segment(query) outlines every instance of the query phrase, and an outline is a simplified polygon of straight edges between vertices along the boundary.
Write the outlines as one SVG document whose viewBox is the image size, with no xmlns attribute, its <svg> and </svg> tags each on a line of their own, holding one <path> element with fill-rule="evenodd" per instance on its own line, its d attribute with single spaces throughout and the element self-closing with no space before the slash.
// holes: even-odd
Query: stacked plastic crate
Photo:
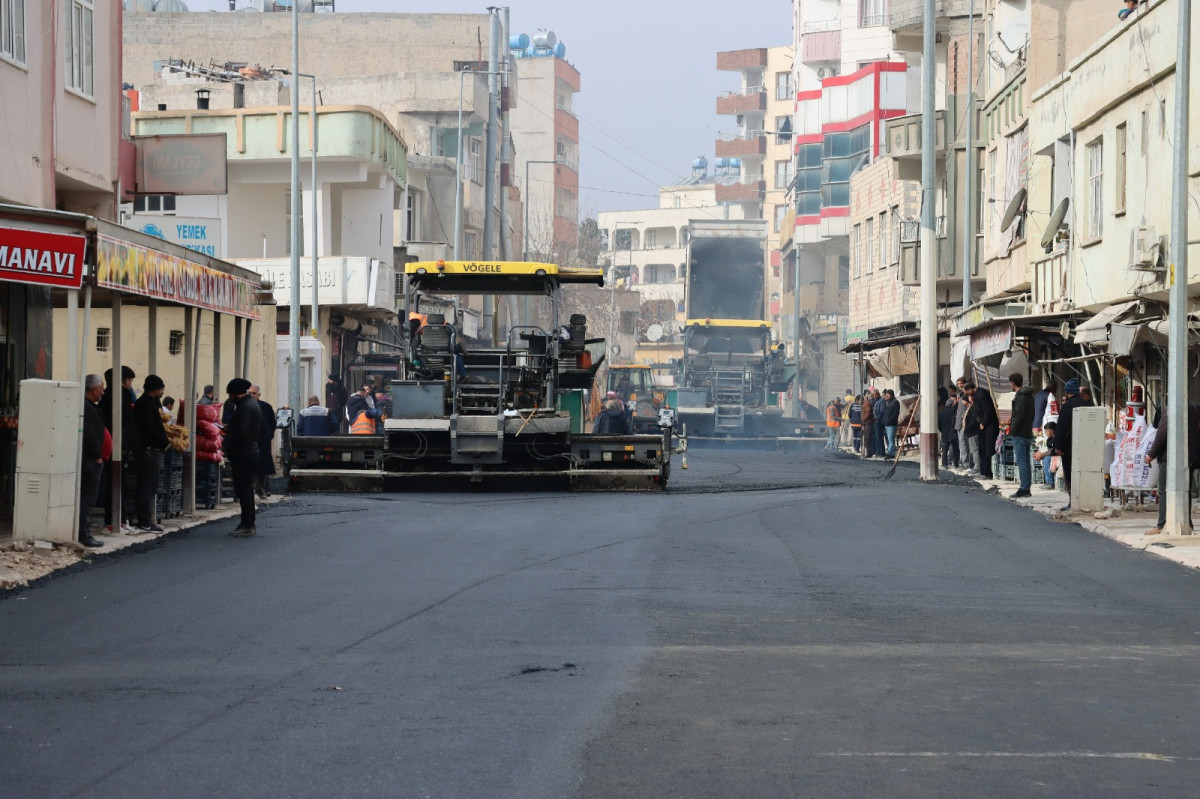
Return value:
<svg viewBox="0 0 1200 799">
<path fill-rule="evenodd" d="M 183 468 L 183 460 L 182 453 L 174 450 L 166 450 L 163 456 L 162 467 L 159 473 L 159 481 L 156 502 L 156 512 L 159 519 L 178 516 L 182 510 Z"/>
</svg>

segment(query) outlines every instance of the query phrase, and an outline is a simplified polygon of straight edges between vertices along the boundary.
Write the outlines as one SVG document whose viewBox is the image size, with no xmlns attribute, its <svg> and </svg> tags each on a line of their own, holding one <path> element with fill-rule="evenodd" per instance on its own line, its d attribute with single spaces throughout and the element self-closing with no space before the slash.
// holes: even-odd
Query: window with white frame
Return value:
<svg viewBox="0 0 1200 799">
<path fill-rule="evenodd" d="M 478 184 L 482 184 L 482 141 L 478 138 L 469 138 L 467 145 L 467 149 L 464 166 L 465 171 L 470 180 Z"/>
<path fill-rule="evenodd" d="M 775 233 L 781 232 L 782 224 L 787 212 L 789 205 L 784 204 L 774 206 L 774 223 L 773 228 Z"/>
<path fill-rule="evenodd" d="M 646 247 L 651 249 L 658 247 L 658 239 L 657 230 L 653 229 L 646 230 L 645 239 Z"/>
<path fill-rule="evenodd" d="M 1103 138 L 1100 137 L 1087 145 L 1085 151 L 1087 174 L 1088 197 L 1087 218 L 1087 236 L 1091 239 L 1099 239 L 1103 234 Z"/>
<path fill-rule="evenodd" d="M 870 217 L 865 220 L 863 244 L 865 257 L 865 270 L 868 274 L 874 271 L 875 240 L 874 233 L 874 218 Z"/>
<path fill-rule="evenodd" d="M 888 24 L 888 0 L 860 0 L 859 15 L 859 27 L 885 26 Z"/>
<path fill-rule="evenodd" d="M 104 327 L 98 327 L 96 333 L 96 350 L 100 352 L 109 352 L 111 343 L 111 333 L 110 328 Z"/>
<path fill-rule="evenodd" d="M 464 235 L 464 243 L 463 247 L 464 251 L 463 255 L 465 260 L 470 260 L 475 258 L 476 244 L 476 234 L 473 232 L 466 232 Z"/>
<path fill-rule="evenodd" d="M 1115 153 L 1116 160 L 1115 179 L 1115 213 L 1123 213 L 1126 209 L 1127 157 L 1127 125 L 1123 123 L 1117 126 L 1116 130 Z"/>
<path fill-rule="evenodd" d="M 791 181 L 793 163 L 791 159 L 780 160 L 775 162 L 775 168 L 774 189 L 786 189 Z"/>
<path fill-rule="evenodd" d="M 854 276 L 857 277 L 861 275 L 862 261 L 860 248 L 861 236 L 861 225 L 855 224 L 851 230 L 850 243 L 850 249 L 852 258 L 854 262 Z"/>
<path fill-rule="evenodd" d="M 792 83 L 792 73 L 789 71 L 776 73 L 776 100 L 781 101 L 785 101 L 793 98 Z"/>
<path fill-rule="evenodd" d="M 0 0 L 0 56 L 20 64 L 26 64 L 25 0 Z"/>
<path fill-rule="evenodd" d="M 93 96 L 94 91 L 93 78 L 93 15 L 94 5 L 92 0 L 69 0 L 67 20 L 66 62 L 66 83 L 67 87 L 89 97 Z"/>
</svg>

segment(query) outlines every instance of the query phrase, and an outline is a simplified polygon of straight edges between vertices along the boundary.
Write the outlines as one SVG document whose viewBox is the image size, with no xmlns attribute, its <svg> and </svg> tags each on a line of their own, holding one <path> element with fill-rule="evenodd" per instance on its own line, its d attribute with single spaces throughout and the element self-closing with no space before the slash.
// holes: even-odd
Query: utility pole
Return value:
<svg viewBox="0 0 1200 799">
<path fill-rule="evenodd" d="M 499 7 L 489 7 L 490 17 L 489 76 L 489 107 L 485 150 L 485 203 L 483 260 L 491 260 L 494 255 L 493 240 L 496 228 L 496 180 L 499 83 L 499 40 L 501 33 Z M 492 295 L 483 295 L 483 328 L 493 344 L 499 339 L 493 305 L 494 299 Z"/>
<path fill-rule="evenodd" d="M 300 306 L 301 302 L 300 281 L 300 225 L 301 205 L 299 175 L 299 56 L 298 50 L 299 3 L 293 1 L 292 8 L 291 129 L 291 190 L 290 268 L 289 329 L 288 405 L 296 412 L 301 408 L 300 363 Z"/>
<path fill-rule="evenodd" d="M 936 314 L 936 271 L 937 245 L 935 226 L 936 205 L 934 191 L 936 147 L 935 127 L 936 67 L 935 54 L 936 8 L 934 0 L 924 0 L 924 29 L 922 69 L 922 203 L 920 245 L 920 392 L 920 475 L 922 480 L 936 480 L 938 476 L 936 390 L 938 366 L 938 334 Z M 951 157 L 951 149 L 947 147 L 947 158 Z"/>
<path fill-rule="evenodd" d="M 1187 442 L 1188 372 L 1188 252 L 1187 183 L 1188 179 L 1190 44 L 1191 9 L 1189 0 L 1179 0 L 1175 81 L 1172 205 L 1171 214 L 1169 321 L 1168 382 L 1166 416 L 1168 423 L 1166 502 L 1166 523 L 1162 533 L 1170 535 L 1192 535 Z"/>
<path fill-rule="evenodd" d="M 964 311 L 971 306 L 971 274 L 975 259 L 974 224 L 974 206 L 972 200 L 973 181 L 975 172 L 974 163 L 975 150 L 973 145 L 974 135 L 974 73 L 973 52 L 975 43 L 973 29 L 973 0 L 971 0 L 968 9 L 968 65 L 967 69 L 968 83 L 966 129 L 965 166 L 965 205 L 966 209 L 962 269 L 962 307 Z"/>
</svg>

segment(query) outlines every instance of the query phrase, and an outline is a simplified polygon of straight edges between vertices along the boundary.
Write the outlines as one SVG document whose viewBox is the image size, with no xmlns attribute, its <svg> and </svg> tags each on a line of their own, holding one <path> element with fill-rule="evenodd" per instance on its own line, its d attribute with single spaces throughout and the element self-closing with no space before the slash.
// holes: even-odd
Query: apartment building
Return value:
<svg viewBox="0 0 1200 799">
<path fill-rule="evenodd" d="M 579 121 L 573 112 L 575 97 L 580 91 L 580 72 L 565 59 L 566 47 L 552 31 L 541 31 L 530 36 L 519 34 L 510 38 L 509 56 L 515 75 L 509 83 L 509 120 L 513 150 L 509 185 L 519 186 L 525 203 L 525 246 L 530 258 L 569 264 L 575 264 L 579 226 Z"/>
</svg>

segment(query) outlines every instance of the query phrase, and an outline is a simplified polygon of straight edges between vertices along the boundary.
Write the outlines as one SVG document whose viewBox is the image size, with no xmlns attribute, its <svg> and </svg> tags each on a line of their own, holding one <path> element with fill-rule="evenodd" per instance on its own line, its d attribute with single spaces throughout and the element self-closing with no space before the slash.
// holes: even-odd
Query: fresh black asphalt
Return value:
<svg viewBox="0 0 1200 799">
<path fill-rule="evenodd" d="M 220 524 L 199 528 L 148 551 L 107 559 L 0 600 L 0 797 L 730 797 L 1195 796 L 1199 784 L 1200 574 L 962 486 L 920 484 L 910 466 L 883 482 L 887 465 L 809 451 L 775 452 L 717 448 L 694 451 L 665 494 L 437 493 L 300 497 L 262 512 L 257 539 L 232 540 Z"/>
</svg>

